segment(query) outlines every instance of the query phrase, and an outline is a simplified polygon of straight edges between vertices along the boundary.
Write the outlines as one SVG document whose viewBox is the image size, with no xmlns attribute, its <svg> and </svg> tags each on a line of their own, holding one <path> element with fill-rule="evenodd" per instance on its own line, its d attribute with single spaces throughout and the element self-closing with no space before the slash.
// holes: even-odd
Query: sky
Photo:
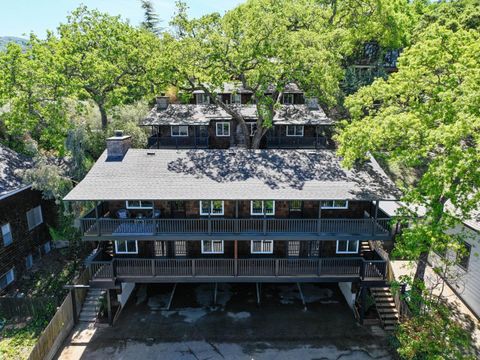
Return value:
<svg viewBox="0 0 480 360">
<path fill-rule="evenodd" d="M 140 5 L 140 0 L 0 0 L 0 36 L 10 36 L 25 37 L 32 31 L 41 37 L 45 34 L 47 29 L 54 30 L 60 22 L 65 22 L 67 14 L 80 5 L 83 4 L 90 8 L 94 8 L 112 15 L 120 15 L 124 18 L 129 19 L 132 24 L 137 25 L 143 20 L 143 12 Z M 196 17 L 215 11 L 222 13 L 242 2 L 242 0 L 184 0 L 190 8 L 189 15 Z M 156 10 L 163 22 L 166 27 L 175 9 L 175 0 L 152 0 Z"/>
</svg>

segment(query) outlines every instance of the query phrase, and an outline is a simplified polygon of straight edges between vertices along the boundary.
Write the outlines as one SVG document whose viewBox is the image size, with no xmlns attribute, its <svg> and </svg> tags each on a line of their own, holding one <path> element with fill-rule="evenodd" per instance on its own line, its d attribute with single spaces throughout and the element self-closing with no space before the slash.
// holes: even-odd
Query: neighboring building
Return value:
<svg viewBox="0 0 480 360">
<path fill-rule="evenodd" d="M 227 112 L 215 105 L 210 104 L 209 97 L 201 91 L 194 91 L 189 104 L 170 103 L 170 99 L 165 96 L 157 98 L 157 103 L 145 120 L 140 125 L 152 128 L 149 140 L 149 148 L 228 148 L 234 146 L 242 146 L 244 139 L 242 130 Z M 261 147 L 270 149 L 279 148 L 310 148 L 315 149 L 332 147 L 333 143 L 330 139 L 332 122 L 325 114 L 315 99 L 305 99 L 303 92 L 294 85 L 289 85 L 283 95 L 281 108 L 275 114 L 272 127 L 263 138 Z M 257 110 L 256 105 L 251 102 L 252 93 L 246 90 L 227 85 L 218 96 L 222 98 L 223 102 L 231 106 L 241 113 L 246 121 L 251 136 L 256 131 Z"/>
<path fill-rule="evenodd" d="M 98 242 L 98 252 L 91 260 L 92 286 L 108 289 L 122 289 L 129 283 L 224 282 L 336 282 L 353 302 L 356 291 L 374 286 L 385 286 L 387 263 L 376 251 L 365 245 L 370 240 L 388 241 L 393 237 L 388 218 L 380 218 L 378 209 L 379 201 L 399 199 L 398 191 L 373 158 L 362 166 L 347 170 L 341 167 L 339 159 L 331 149 L 305 150 L 284 150 L 280 149 L 246 150 L 193 149 L 183 150 L 155 149 L 130 149 L 131 137 L 117 134 L 107 140 L 107 149 L 83 180 L 65 197 L 65 201 L 96 201 L 98 206 L 80 220 L 84 241 Z"/>
<path fill-rule="evenodd" d="M 23 271 L 30 269 L 37 258 L 50 251 L 51 247 L 47 224 L 54 220 L 55 212 L 54 202 L 43 200 L 41 192 L 32 189 L 30 185 L 24 184 L 18 172 L 32 166 L 31 159 L 27 158 L 0 144 L 0 276 L 0 293 L 13 283 Z"/>
</svg>

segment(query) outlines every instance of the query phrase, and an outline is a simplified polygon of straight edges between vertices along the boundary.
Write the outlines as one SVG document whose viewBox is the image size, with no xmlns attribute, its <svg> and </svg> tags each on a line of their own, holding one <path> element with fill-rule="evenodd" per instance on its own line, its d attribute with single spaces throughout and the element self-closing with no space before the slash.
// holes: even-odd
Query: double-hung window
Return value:
<svg viewBox="0 0 480 360">
<path fill-rule="evenodd" d="M 304 126 L 302 125 L 287 125 L 286 130 L 286 135 L 289 137 L 303 137 L 304 135 Z"/>
<path fill-rule="evenodd" d="M 254 254 L 273 254 L 273 240 L 252 240 L 251 243 L 251 253 Z"/>
<path fill-rule="evenodd" d="M 471 252 L 471 246 L 468 242 L 463 242 L 462 245 L 463 249 L 461 251 L 457 256 L 458 256 L 458 263 L 460 267 L 466 271 L 467 270 L 468 270 L 469 263 Z"/>
<path fill-rule="evenodd" d="M 202 254 L 223 254 L 224 252 L 224 244 L 223 240 L 202 240 L 201 247 Z"/>
<path fill-rule="evenodd" d="M 28 229 L 31 230 L 43 223 L 43 219 L 41 206 L 37 206 L 26 213 L 27 221 L 28 225 Z"/>
<path fill-rule="evenodd" d="M 210 104 L 210 99 L 208 95 L 203 93 L 199 93 L 201 94 L 196 94 L 196 101 L 197 105 L 206 105 Z"/>
<path fill-rule="evenodd" d="M 11 224 L 7 223 L 3 225 L 2 224 L 1 229 L 2 237 L 4 246 L 7 246 L 13 243 L 13 238 L 10 225 Z"/>
<path fill-rule="evenodd" d="M 129 209 L 153 209 L 153 203 L 152 201 L 136 200 L 128 200 L 130 201 L 126 201 L 126 208 Z"/>
<path fill-rule="evenodd" d="M 251 215 L 274 215 L 275 213 L 275 201 L 271 200 L 254 200 L 256 201 L 251 201 Z"/>
<path fill-rule="evenodd" d="M 187 242 L 183 240 L 179 240 L 174 242 L 174 246 L 175 256 L 180 257 L 188 256 L 187 255 Z"/>
<path fill-rule="evenodd" d="M 138 254 L 138 242 L 135 240 L 116 240 L 115 243 L 115 250 L 116 254 Z"/>
<path fill-rule="evenodd" d="M 186 125 L 172 125 L 171 128 L 171 136 L 174 137 L 188 137 L 189 135 L 188 126 Z"/>
<path fill-rule="evenodd" d="M 26 257 L 25 262 L 26 268 L 27 270 L 32 268 L 33 264 L 33 258 L 32 254 L 30 254 Z"/>
<path fill-rule="evenodd" d="M 224 215 L 224 201 L 218 200 L 209 200 L 205 201 L 200 201 L 200 215 L 207 215 L 220 216 Z"/>
<path fill-rule="evenodd" d="M 329 200 L 325 201 L 322 201 L 321 204 L 321 208 L 324 209 L 348 209 L 348 201 L 344 200 Z"/>
<path fill-rule="evenodd" d="M 0 289 L 4 289 L 5 288 L 15 280 L 15 278 L 14 269 L 12 268 L 6 273 L 0 277 Z"/>
<path fill-rule="evenodd" d="M 236 94 L 231 94 L 231 103 L 234 104 L 241 104 L 241 94 L 235 93 Z"/>
<path fill-rule="evenodd" d="M 358 253 L 359 241 L 357 240 L 337 240 L 336 247 L 336 253 L 339 254 L 354 254 Z"/>
<path fill-rule="evenodd" d="M 216 136 L 219 137 L 226 137 L 230 136 L 230 123 L 228 122 L 217 122 L 216 125 Z"/>
<path fill-rule="evenodd" d="M 294 103 L 294 94 L 292 93 L 287 93 L 283 94 L 283 104 L 288 105 L 293 105 Z"/>
</svg>

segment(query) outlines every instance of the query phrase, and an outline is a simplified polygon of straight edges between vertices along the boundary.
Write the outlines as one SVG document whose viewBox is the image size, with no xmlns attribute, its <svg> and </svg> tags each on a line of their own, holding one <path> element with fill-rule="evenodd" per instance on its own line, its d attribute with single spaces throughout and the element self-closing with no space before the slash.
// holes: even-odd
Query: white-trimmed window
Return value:
<svg viewBox="0 0 480 360">
<path fill-rule="evenodd" d="M 216 125 L 216 136 L 219 137 L 226 137 L 230 136 L 230 123 L 228 122 L 217 122 Z"/>
<path fill-rule="evenodd" d="M 130 201 L 126 201 L 126 208 L 129 209 L 153 209 L 153 203 L 152 201 L 136 200 L 128 200 Z"/>
<path fill-rule="evenodd" d="M 288 105 L 293 105 L 294 103 L 294 94 L 292 93 L 287 93 L 283 94 L 283 104 Z"/>
<path fill-rule="evenodd" d="M 206 105 L 210 104 L 210 99 L 208 95 L 204 93 L 199 93 L 201 94 L 196 94 L 196 104 L 199 105 Z"/>
<path fill-rule="evenodd" d="M 11 224 L 7 223 L 1 226 L 1 230 L 3 242 L 3 246 L 7 246 L 13 243 L 13 238 L 10 225 Z"/>
<path fill-rule="evenodd" d="M 11 268 L 9 271 L 0 277 L 0 289 L 4 289 L 5 288 L 9 285 L 14 282 L 15 279 L 14 268 Z"/>
<path fill-rule="evenodd" d="M 324 209 L 348 209 L 348 201 L 346 200 L 327 200 L 321 202 L 321 208 Z"/>
<path fill-rule="evenodd" d="M 302 125 L 287 125 L 286 128 L 286 135 L 289 137 L 303 137 L 304 135 L 304 126 Z"/>
<path fill-rule="evenodd" d="M 293 200 L 289 201 L 289 211 L 294 212 L 301 212 L 303 207 L 303 202 L 300 200 Z"/>
<path fill-rule="evenodd" d="M 231 94 L 231 103 L 234 104 L 241 104 L 241 94 L 235 93 L 233 94 Z"/>
<path fill-rule="evenodd" d="M 115 250 L 116 254 L 138 254 L 138 242 L 135 240 L 116 240 L 115 243 Z"/>
<path fill-rule="evenodd" d="M 33 265 L 33 258 L 32 254 L 29 254 L 25 259 L 25 265 L 27 270 L 31 269 Z"/>
<path fill-rule="evenodd" d="M 300 255 L 300 241 L 288 241 L 288 245 L 287 243 L 288 249 L 287 247 L 289 257 L 299 257 Z"/>
<path fill-rule="evenodd" d="M 41 206 L 37 206 L 26 213 L 28 226 L 28 229 L 31 230 L 43 223 L 43 218 Z"/>
<path fill-rule="evenodd" d="M 224 252 L 224 241 L 222 240 L 202 240 L 201 245 L 201 250 L 202 254 L 223 254 Z"/>
<path fill-rule="evenodd" d="M 167 242 L 165 241 L 155 241 L 154 244 L 154 253 L 156 257 L 163 257 L 167 256 Z"/>
<path fill-rule="evenodd" d="M 172 125 L 171 128 L 171 136 L 174 137 L 187 137 L 189 136 L 188 125 Z"/>
<path fill-rule="evenodd" d="M 254 254 L 273 254 L 273 240 L 252 240 L 251 243 L 251 253 Z"/>
<path fill-rule="evenodd" d="M 207 215 L 220 216 L 224 215 L 224 201 L 218 200 L 209 200 L 205 201 L 200 201 L 200 215 Z"/>
<path fill-rule="evenodd" d="M 251 215 L 274 215 L 275 213 L 275 201 L 271 200 L 254 200 L 256 201 L 251 201 Z"/>
<path fill-rule="evenodd" d="M 359 244 L 359 240 L 337 240 L 336 245 L 336 253 L 339 254 L 354 254 L 358 253 Z"/>
</svg>

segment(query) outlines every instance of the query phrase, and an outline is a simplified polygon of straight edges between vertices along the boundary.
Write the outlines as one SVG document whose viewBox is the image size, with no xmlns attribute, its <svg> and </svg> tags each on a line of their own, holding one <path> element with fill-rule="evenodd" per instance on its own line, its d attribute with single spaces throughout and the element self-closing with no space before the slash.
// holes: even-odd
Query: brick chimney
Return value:
<svg viewBox="0 0 480 360">
<path fill-rule="evenodd" d="M 168 108 L 169 104 L 169 97 L 167 96 L 158 96 L 156 99 L 157 108 L 160 110 L 165 110 Z"/>
<path fill-rule="evenodd" d="M 131 146 L 131 136 L 124 135 L 122 130 L 115 130 L 115 134 L 113 137 L 107 138 L 107 161 L 122 161 L 124 156 L 128 150 Z"/>
</svg>

